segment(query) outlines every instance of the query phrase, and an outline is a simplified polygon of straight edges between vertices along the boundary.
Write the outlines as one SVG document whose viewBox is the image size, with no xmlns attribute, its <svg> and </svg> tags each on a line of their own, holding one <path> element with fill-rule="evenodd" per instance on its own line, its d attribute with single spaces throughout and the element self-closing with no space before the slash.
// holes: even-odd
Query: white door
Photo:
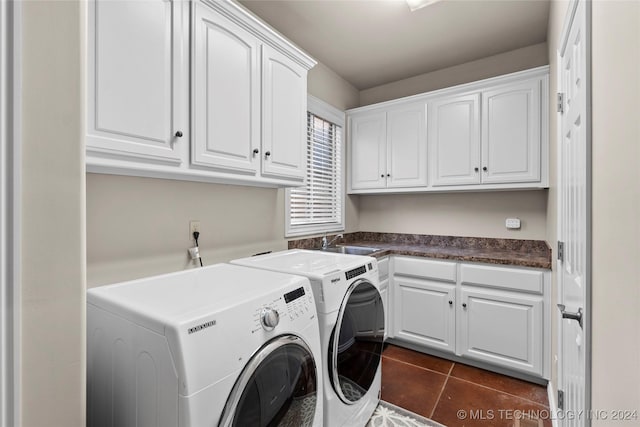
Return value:
<svg viewBox="0 0 640 427">
<path fill-rule="evenodd" d="M 458 304 L 458 354 L 463 356 L 481 360 L 538 376 L 543 375 L 543 353 L 544 349 L 543 332 L 543 296 L 530 295 L 471 287 L 462 287 Z"/>
<path fill-rule="evenodd" d="M 589 29 L 586 18 L 588 2 L 579 0 L 571 3 L 568 13 L 572 18 L 564 28 L 562 43 L 559 52 L 558 90 L 564 97 L 562 104 L 563 112 L 558 115 L 559 136 L 558 183 L 558 238 L 563 246 L 563 255 L 558 261 L 559 304 L 565 305 L 564 319 L 559 319 L 559 348 L 558 387 L 563 393 L 563 409 L 570 415 L 589 409 L 590 400 L 587 376 L 589 367 L 590 337 L 588 296 L 590 284 L 590 163 L 590 118 L 588 113 L 590 82 L 587 78 L 587 48 Z M 582 426 L 591 424 L 588 418 L 574 419 L 566 417 L 559 419 L 561 426 Z M 577 321 L 566 317 L 581 311 L 582 325 Z"/>
<path fill-rule="evenodd" d="M 305 178 L 307 151 L 307 73 L 305 69 L 271 47 L 262 45 L 262 151 L 262 172 L 272 176 L 297 179 L 301 181 Z"/>
<path fill-rule="evenodd" d="M 427 145 L 425 123 L 425 103 L 421 103 L 390 110 L 387 114 L 387 187 L 419 187 L 427 185 Z"/>
<path fill-rule="evenodd" d="M 193 138 L 191 160 L 194 165 L 210 167 L 254 175 L 259 170 L 260 92 L 260 66 L 258 60 L 258 43 L 256 38 L 238 26 L 199 2 L 192 2 L 195 9 L 192 35 L 193 39 L 192 99 L 193 129 Z"/>
<path fill-rule="evenodd" d="M 186 118 L 188 87 L 187 65 L 184 60 L 187 40 L 183 35 L 185 29 L 184 18 L 188 12 L 188 3 L 179 1 L 156 0 L 140 2 L 135 1 L 97 0 L 89 2 L 88 25 L 88 123 L 87 150 L 95 154 L 120 155 L 166 163 L 180 163 L 179 143 L 188 141 L 188 125 Z"/>
<path fill-rule="evenodd" d="M 356 189 L 371 189 L 386 188 L 386 112 L 374 112 L 350 117 L 349 127 L 351 150 L 351 188 Z"/>
<path fill-rule="evenodd" d="M 480 180 L 480 110 L 480 95 L 476 94 L 464 95 L 436 100 L 430 102 L 428 111 L 429 121 L 428 127 L 429 137 L 429 152 L 431 180 L 433 186 L 478 184 Z"/>
<path fill-rule="evenodd" d="M 394 287 L 393 310 L 394 316 L 393 325 L 395 338 L 437 349 L 453 353 L 455 349 L 455 285 L 433 280 L 394 276 Z"/>
<path fill-rule="evenodd" d="M 537 78 L 528 81 L 511 84 L 482 92 L 482 182 L 486 184 L 540 181 L 541 135 L 541 80 Z"/>
</svg>

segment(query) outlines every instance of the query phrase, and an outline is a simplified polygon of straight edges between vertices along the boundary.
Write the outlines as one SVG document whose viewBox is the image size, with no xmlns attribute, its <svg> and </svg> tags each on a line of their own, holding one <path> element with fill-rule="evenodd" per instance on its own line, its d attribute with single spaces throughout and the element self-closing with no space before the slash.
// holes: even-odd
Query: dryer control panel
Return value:
<svg viewBox="0 0 640 427">
<path fill-rule="evenodd" d="M 307 293 L 304 287 L 300 287 L 284 295 L 284 299 L 287 307 L 287 313 L 292 321 L 297 318 L 305 315 L 310 312 L 310 307 L 314 302 L 311 293 Z"/>
</svg>

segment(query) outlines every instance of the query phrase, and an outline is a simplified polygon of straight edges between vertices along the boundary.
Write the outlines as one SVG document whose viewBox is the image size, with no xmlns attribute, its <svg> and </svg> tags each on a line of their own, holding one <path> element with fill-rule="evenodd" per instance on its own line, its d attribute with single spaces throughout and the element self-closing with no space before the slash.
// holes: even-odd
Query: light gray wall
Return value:
<svg viewBox="0 0 640 427">
<path fill-rule="evenodd" d="M 360 230 L 365 231 L 484 237 L 545 240 L 546 202 L 546 190 L 532 191 L 432 194 L 414 194 L 367 196 L 360 196 Z M 517 217 L 521 219 L 522 228 L 518 230 L 506 230 L 504 221 L 508 217 Z"/>
<path fill-rule="evenodd" d="M 360 91 L 360 105 L 362 106 L 434 90 L 523 70 L 548 64 L 547 47 L 545 42 L 463 64 L 424 74 Z"/>
<path fill-rule="evenodd" d="M 189 235 L 189 220 L 201 221 L 200 251 L 205 264 L 212 264 L 269 250 L 285 250 L 287 246 L 284 236 L 284 190 L 107 175 L 87 174 L 87 274 L 89 287 L 194 267 L 188 258 L 186 249 L 194 244 Z M 350 108 L 358 104 L 358 91 L 322 64 L 318 64 L 308 75 L 308 92 L 340 109 Z M 358 231 L 357 197 L 346 197 L 346 231 Z"/>
<path fill-rule="evenodd" d="M 84 37 L 81 25 L 85 3 L 74 1 L 21 1 L 23 11 L 22 136 L 22 161 L 21 299 L 21 356 L 20 360 L 21 376 L 20 390 L 22 427 L 79 427 L 85 425 L 85 211 L 83 68 L 81 61 Z"/>
<path fill-rule="evenodd" d="M 592 408 L 602 410 L 627 409 L 636 410 L 640 408 L 640 293 L 640 122 L 640 1 L 594 1 L 592 17 L 592 53 L 593 169 L 592 232 L 593 244 L 592 275 L 593 315 L 592 344 Z M 611 420 L 594 421 L 594 426 L 611 426 Z M 639 421 L 635 420 L 629 424 L 637 425 Z"/>
</svg>

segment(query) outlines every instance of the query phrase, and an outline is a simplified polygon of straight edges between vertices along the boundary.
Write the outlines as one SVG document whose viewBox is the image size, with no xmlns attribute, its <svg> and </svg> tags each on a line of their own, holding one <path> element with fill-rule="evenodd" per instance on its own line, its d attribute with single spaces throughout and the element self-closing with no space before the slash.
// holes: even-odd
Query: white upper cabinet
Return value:
<svg viewBox="0 0 640 427">
<path fill-rule="evenodd" d="M 534 79 L 523 82 L 518 82 L 483 92 L 482 97 L 483 120 L 482 125 L 482 156 L 483 160 L 482 171 L 482 182 L 490 183 L 536 182 L 540 180 L 541 134 L 541 117 L 540 98 L 541 84 L 540 79 Z"/>
<path fill-rule="evenodd" d="M 263 151 L 262 156 L 263 174 L 303 180 L 305 175 L 306 165 L 306 152 L 307 148 L 306 135 L 307 71 L 284 55 L 269 46 L 262 45 L 262 108 L 263 114 L 262 143 Z"/>
<path fill-rule="evenodd" d="M 426 147 L 425 106 L 421 103 L 403 106 L 385 111 L 373 111 L 350 117 L 351 177 L 351 189 L 370 189 L 425 186 L 427 182 L 426 162 L 427 158 Z"/>
<path fill-rule="evenodd" d="M 480 182 L 479 166 L 480 162 L 480 93 L 446 97 L 429 102 L 429 130 L 430 164 L 431 182 L 433 186 L 476 184 Z"/>
<path fill-rule="evenodd" d="M 189 137 L 187 117 L 188 77 L 188 65 L 185 60 L 188 47 L 184 37 L 184 15 L 189 13 L 186 3 L 160 0 L 144 1 L 129 1 L 101 0 L 89 2 L 88 43 L 88 71 L 87 152 L 99 156 L 115 155 L 170 164 L 181 164 L 178 144 L 188 144 Z"/>
<path fill-rule="evenodd" d="M 373 112 L 351 117 L 349 121 L 350 128 L 351 166 L 351 185 L 353 189 L 382 188 L 386 187 L 386 113 Z"/>
<path fill-rule="evenodd" d="M 349 131 L 349 144 L 351 148 L 351 178 L 350 193 L 382 193 L 491 190 L 529 188 L 544 188 L 548 186 L 548 66 L 534 69 L 351 110 L 347 112 L 352 124 Z M 375 146 L 372 127 L 368 128 L 370 135 L 365 139 L 362 124 L 374 117 L 386 117 L 386 158 L 373 159 Z M 423 140 L 427 140 L 428 154 L 424 149 Z M 426 138 L 421 136 L 425 131 L 424 119 L 426 115 Z M 416 105 L 426 106 L 426 114 Z M 371 146 L 369 153 L 364 153 L 367 144 Z M 382 133 L 377 133 L 375 138 L 382 139 Z M 373 160 L 379 160 L 379 165 L 374 167 Z"/>
<path fill-rule="evenodd" d="M 425 120 L 425 104 L 415 104 L 400 108 L 392 109 L 387 113 L 387 187 L 408 187 L 425 186 L 427 182 L 427 154 Z"/>
<path fill-rule="evenodd" d="M 173 1 L 169 0 L 90 0 L 88 18 L 88 100 L 87 171 L 149 177 L 274 187 L 300 186 L 304 181 L 306 164 L 306 83 L 308 70 L 316 64 L 314 60 L 253 16 L 239 4 L 230 0 Z"/>
<path fill-rule="evenodd" d="M 260 102 L 259 81 L 260 77 L 259 46 L 257 39 L 242 28 L 200 3 L 194 3 L 195 11 L 193 34 L 193 86 L 197 89 L 192 92 L 193 102 L 193 138 L 192 163 L 199 166 L 207 166 L 250 174 L 256 174 L 260 167 L 259 155 L 253 151 L 260 149 Z"/>
</svg>

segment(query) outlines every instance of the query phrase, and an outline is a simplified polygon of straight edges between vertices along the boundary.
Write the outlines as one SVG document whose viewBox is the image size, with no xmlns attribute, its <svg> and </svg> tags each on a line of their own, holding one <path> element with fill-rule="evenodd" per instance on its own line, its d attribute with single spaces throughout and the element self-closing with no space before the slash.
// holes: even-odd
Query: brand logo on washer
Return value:
<svg viewBox="0 0 640 427">
<path fill-rule="evenodd" d="M 202 330 L 216 325 L 216 320 L 212 320 L 212 321 L 207 322 L 193 327 L 188 329 L 188 334 L 190 334 L 198 332 Z"/>
<path fill-rule="evenodd" d="M 337 277 L 332 279 L 331 278 L 331 283 L 334 284 L 340 282 L 341 280 L 340 276 Z"/>
</svg>

